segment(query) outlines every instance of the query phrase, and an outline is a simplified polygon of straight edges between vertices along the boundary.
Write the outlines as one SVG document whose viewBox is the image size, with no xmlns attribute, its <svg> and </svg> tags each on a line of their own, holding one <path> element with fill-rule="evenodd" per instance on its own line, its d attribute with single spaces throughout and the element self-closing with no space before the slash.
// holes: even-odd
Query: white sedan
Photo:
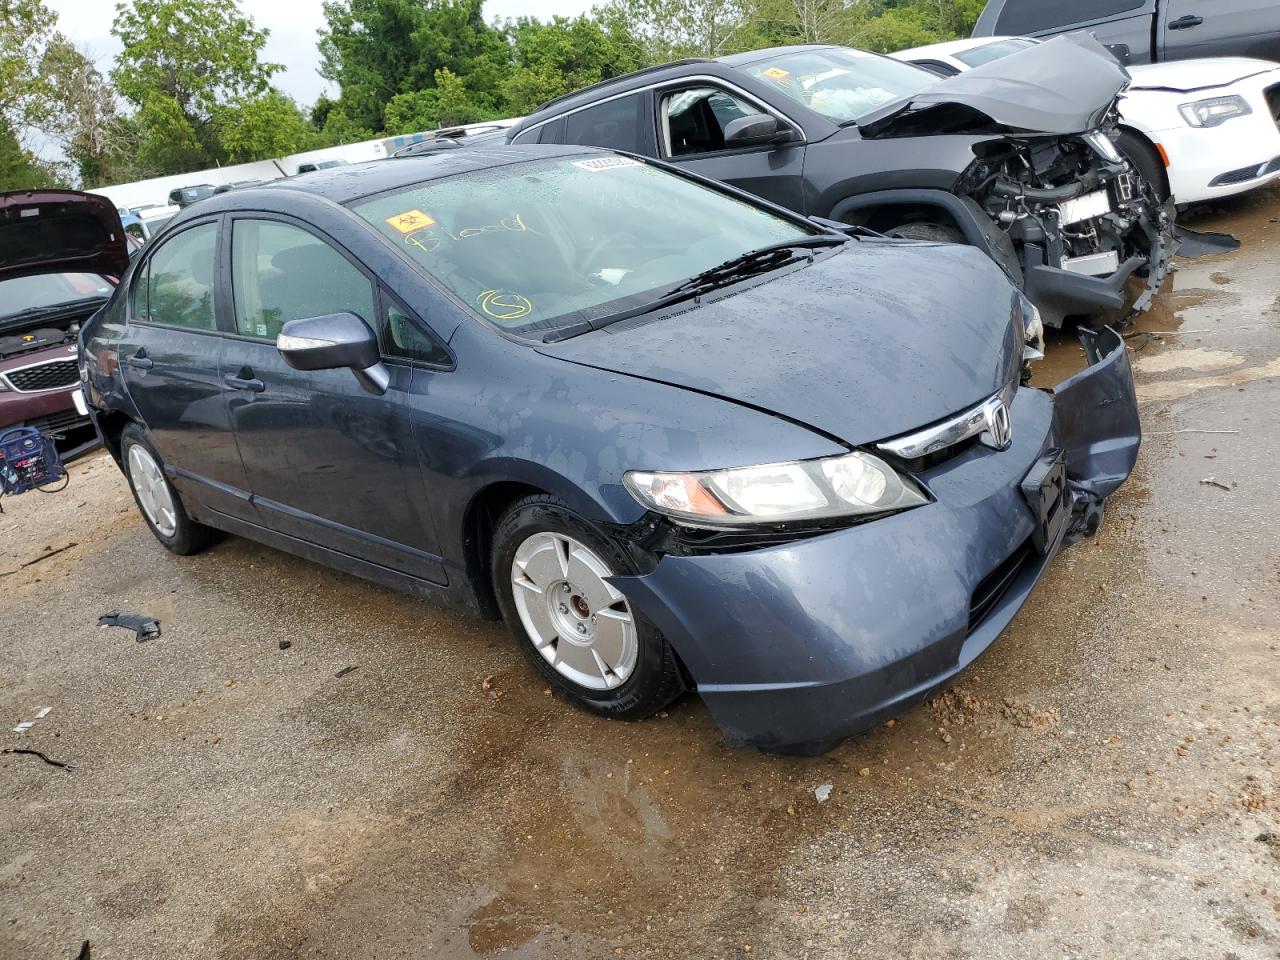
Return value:
<svg viewBox="0 0 1280 960">
<path fill-rule="evenodd" d="M 1120 101 L 1121 132 L 1116 141 L 1147 179 L 1182 205 L 1240 193 L 1280 178 L 1280 63 L 1247 58 L 1229 57 L 1197 59 L 1127 67 L 1133 81 Z M 1041 41 L 1017 37 L 979 37 L 914 48 L 891 54 L 894 58 L 918 65 L 940 76 L 949 77 L 1024 49 Z"/>
</svg>

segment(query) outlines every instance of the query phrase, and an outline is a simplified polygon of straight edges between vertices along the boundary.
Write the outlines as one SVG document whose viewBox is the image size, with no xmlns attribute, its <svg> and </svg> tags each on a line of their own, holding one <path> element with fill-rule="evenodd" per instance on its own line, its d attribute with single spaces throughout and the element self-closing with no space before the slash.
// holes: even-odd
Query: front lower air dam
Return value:
<svg viewBox="0 0 1280 960">
<path fill-rule="evenodd" d="M 1101 523 L 1105 501 L 1127 478 L 1135 465 L 1141 441 L 1141 429 L 1130 363 L 1123 338 L 1109 327 L 1099 331 L 1081 329 L 1080 336 L 1090 367 L 1054 387 L 1054 426 L 1066 458 L 1068 488 L 1072 497 L 1072 522 L 1068 532 L 1068 542 L 1094 534 Z"/>
</svg>

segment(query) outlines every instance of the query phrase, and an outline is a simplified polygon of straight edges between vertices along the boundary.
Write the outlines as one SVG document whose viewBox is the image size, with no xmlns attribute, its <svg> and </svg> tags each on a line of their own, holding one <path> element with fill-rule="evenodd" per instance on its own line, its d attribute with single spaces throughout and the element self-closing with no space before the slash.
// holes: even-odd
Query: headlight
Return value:
<svg viewBox="0 0 1280 960">
<path fill-rule="evenodd" d="M 1024 335 L 1023 363 L 1028 363 L 1043 359 L 1045 345 L 1043 321 L 1039 309 L 1025 296 L 1019 292 L 1015 295 L 1018 303 Z"/>
<path fill-rule="evenodd" d="M 1215 97 L 1180 105 L 1179 110 L 1186 122 L 1193 127 L 1211 127 L 1219 125 L 1230 119 L 1251 114 L 1251 107 L 1243 98 L 1237 95 Z"/>
<path fill-rule="evenodd" d="M 876 457 L 860 451 L 846 455 L 816 460 L 787 462 L 715 471 L 690 473 L 628 472 L 623 479 L 629 491 L 645 507 L 695 526 L 734 526 L 831 519 L 906 509 L 928 503 L 926 495 L 910 480 Z"/>
</svg>

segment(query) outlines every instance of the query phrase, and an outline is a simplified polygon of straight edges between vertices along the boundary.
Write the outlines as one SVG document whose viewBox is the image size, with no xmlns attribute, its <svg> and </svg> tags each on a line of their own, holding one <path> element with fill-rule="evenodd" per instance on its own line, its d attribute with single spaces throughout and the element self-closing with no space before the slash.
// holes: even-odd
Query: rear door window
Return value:
<svg viewBox="0 0 1280 960">
<path fill-rule="evenodd" d="M 641 152 L 640 140 L 642 99 L 639 93 L 606 101 L 570 114 L 566 117 L 565 142 L 571 144 L 596 146 L 633 152 Z"/>
<path fill-rule="evenodd" d="M 1147 5 L 1148 0 L 1075 0 L 1066 4 L 1060 0 L 1008 0 L 998 18 L 995 29 L 996 34 L 1017 35 L 1037 32 L 1121 16 L 1139 10 Z"/>
<path fill-rule="evenodd" d="M 309 231 L 276 220 L 236 219 L 232 231 L 232 280 L 236 327 L 243 336 L 274 340 L 287 321 L 349 311 L 371 324 L 375 321 L 373 283 L 339 251 Z"/>
<path fill-rule="evenodd" d="M 134 316 L 141 320 L 162 325 L 212 331 L 216 329 L 214 306 L 218 227 L 216 223 L 206 223 L 181 232 L 158 248 L 148 261 L 146 279 L 141 298 L 136 295 L 139 291 L 135 287 Z"/>
</svg>

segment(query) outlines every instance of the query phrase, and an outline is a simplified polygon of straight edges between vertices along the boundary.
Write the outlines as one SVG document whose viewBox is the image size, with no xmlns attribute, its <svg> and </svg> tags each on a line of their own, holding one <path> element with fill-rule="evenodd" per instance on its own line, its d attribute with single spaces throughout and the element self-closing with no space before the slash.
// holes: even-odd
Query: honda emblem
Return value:
<svg viewBox="0 0 1280 960">
<path fill-rule="evenodd" d="M 990 398 L 983 407 L 983 414 L 985 429 L 980 438 L 981 442 L 997 451 L 1007 449 L 1012 441 L 1011 422 L 1007 405 L 1000 396 Z"/>
</svg>

